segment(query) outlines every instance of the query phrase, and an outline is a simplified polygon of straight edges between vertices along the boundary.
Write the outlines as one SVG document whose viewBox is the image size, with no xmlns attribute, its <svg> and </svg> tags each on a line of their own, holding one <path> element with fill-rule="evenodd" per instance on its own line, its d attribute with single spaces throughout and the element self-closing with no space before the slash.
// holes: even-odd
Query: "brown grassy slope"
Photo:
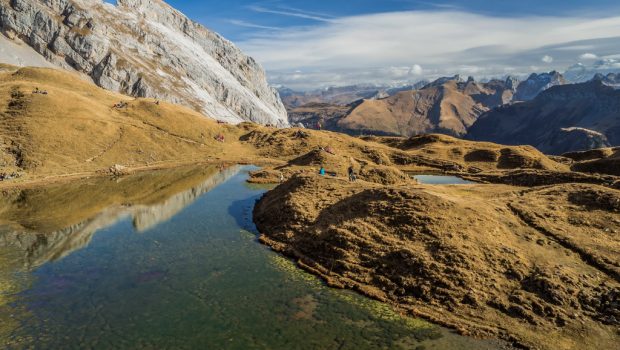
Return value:
<svg viewBox="0 0 620 350">
<path fill-rule="evenodd" d="M 427 157 L 441 159 L 454 162 L 464 167 L 477 167 L 484 170 L 521 169 L 528 168 L 532 169 L 562 171 L 568 170 L 567 166 L 552 160 L 531 146 L 506 146 L 485 142 L 474 142 L 458 139 L 450 136 L 437 134 L 430 134 L 408 138 L 387 138 L 367 137 L 363 140 L 378 142 L 409 153 Z"/>
<path fill-rule="evenodd" d="M 306 127 L 312 128 L 316 128 L 317 122 L 321 121 L 322 125 L 322 129 L 338 131 L 337 123 L 341 118 L 347 114 L 352 107 L 348 105 L 338 105 L 323 103 L 310 103 L 297 107 L 288 109 L 289 120 L 292 124 L 301 123 Z"/>
<path fill-rule="evenodd" d="M 536 188 L 524 191 L 522 197 L 508 204 L 512 210 L 525 221 L 580 254 L 590 263 L 605 271 L 620 282 L 620 192 L 596 186 L 581 184 L 572 184 L 559 187 Z"/>
<path fill-rule="evenodd" d="M 488 109 L 478 103 L 469 95 L 459 88 L 456 81 L 450 81 L 443 85 L 426 88 L 421 90 L 405 91 L 384 99 L 376 100 L 366 100 L 337 123 L 340 128 L 350 130 L 361 130 L 398 135 L 409 136 L 431 132 L 443 132 L 455 135 L 462 135 L 466 132 L 466 128 L 473 124 L 479 115 Z"/>
<path fill-rule="evenodd" d="M 481 116 L 468 131 L 467 138 L 472 140 L 493 142 L 505 144 L 531 144 L 547 154 L 559 154 L 605 146 L 603 145 L 620 145 L 620 92 L 597 80 L 584 83 L 555 86 L 541 93 L 532 100 L 526 102 L 507 105 L 490 111 Z"/>
<path fill-rule="evenodd" d="M 562 157 L 568 158 L 573 160 L 576 162 L 580 162 L 592 160 L 596 160 L 610 157 L 619 156 L 618 152 L 620 152 L 620 147 L 614 147 L 610 148 L 602 148 L 589 150 L 585 151 L 569 152 L 562 155 Z"/>
<path fill-rule="evenodd" d="M 214 139 L 220 132 L 230 140 L 236 140 L 242 131 L 238 128 L 220 125 L 198 113 L 186 108 L 161 102 L 158 106 L 154 100 L 131 98 L 103 90 L 70 73 L 49 69 L 31 68 L 0 71 L 0 136 L 2 168 L 6 171 L 22 171 L 32 175 L 62 174 L 98 170 L 118 163 L 129 166 L 138 166 L 159 162 L 204 159 L 211 154 L 224 154 L 224 145 Z M 120 101 L 128 102 L 128 107 L 119 109 L 112 106 Z M 47 95 L 31 93 L 36 88 L 47 91 Z M 233 150 L 234 145 L 226 145 Z"/>
<path fill-rule="evenodd" d="M 280 181 L 280 175 L 286 179 L 299 172 L 317 172 L 322 164 L 328 173 L 333 173 L 341 177 L 346 177 L 349 166 L 353 166 L 359 178 L 378 183 L 399 183 L 406 179 L 402 171 L 429 172 L 443 172 L 447 171 L 459 174 L 477 174 L 484 177 L 484 181 L 511 183 L 511 177 L 501 177 L 506 171 L 517 169 L 530 169 L 536 181 L 540 180 L 537 174 L 542 171 L 546 171 L 546 177 L 555 177 L 560 173 L 564 175 L 559 182 L 572 182 L 575 178 L 566 165 L 553 161 L 531 147 L 505 147 L 498 145 L 472 142 L 460 140 L 444 135 L 431 135 L 416 137 L 412 139 L 381 137 L 354 138 L 332 132 L 292 129 L 275 130 L 255 129 L 242 137 L 243 142 L 255 147 L 259 156 L 287 160 L 286 164 L 254 173 L 251 181 L 260 183 Z M 479 152 L 493 156 L 479 158 Z M 599 178 L 589 181 L 596 183 L 603 183 Z M 589 182 L 582 179 L 575 182 Z"/>
<path fill-rule="evenodd" d="M 485 181 L 507 183 L 517 182 L 521 185 L 573 182 L 605 183 L 606 180 L 597 177 L 590 179 L 589 175 L 578 176 L 568 171 L 567 165 L 553 161 L 533 148 L 526 146 L 515 146 L 509 147 L 488 143 L 469 142 L 444 135 L 432 135 L 417 136 L 410 139 L 394 137 L 365 137 L 361 139 L 343 137 L 339 134 L 328 132 L 285 130 L 270 132 L 256 130 L 247 135 L 248 141 L 256 146 L 260 154 L 266 157 L 274 157 L 278 155 L 290 155 L 291 158 L 286 165 L 256 173 L 252 180 L 256 182 L 279 182 L 281 172 L 284 178 L 289 178 L 291 174 L 306 171 L 317 172 L 322 164 L 329 173 L 333 172 L 345 178 L 349 165 L 353 167 L 360 178 L 379 183 L 398 183 L 403 181 L 402 171 L 431 172 L 448 171 L 477 177 Z M 529 169 L 527 174 L 511 175 L 513 170 L 524 171 Z M 330 145 L 334 154 L 318 149 Z"/>
<path fill-rule="evenodd" d="M 585 159 L 572 165 L 571 169 L 575 171 L 591 173 L 608 174 L 620 176 L 620 147 L 612 148 L 598 149 L 588 152 L 579 152 L 568 155 L 580 158 L 583 157 Z"/>
<path fill-rule="evenodd" d="M 466 186 L 382 185 L 359 181 L 354 183 L 312 175 L 295 177 L 265 195 L 255 208 L 255 221 L 262 234 L 261 241 L 294 258 L 311 271 L 325 278 L 330 285 L 354 289 L 373 297 L 393 303 L 416 314 L 453 327 L 466 334 L 502 337 L 536 349 L 613 349 L 620 339 L 617 330 L 620 320 L 620 279 L 612 266 L 597 264 L 598 259 L 616 264 L 620 252 L 617 239 L 604 229 L 620 231 L 620 214 L 617 208 L 602 205 L 593 210 L 584 201 L 583 191 L 602 194 L 618 201 L 620 192 L 592 185 L 560 185 L 549 188 L 558 195 L 533 191 L 524 196 L 514 187 L 491 185 Z M 553 233 L 537 229 L 535 222 L 523 221 L 508 204 L 516 201 L 519 208 L 551 221 L 556 216 L 563 219 L 554 221 Z M 606 234 L 609 246 L 598 252 Z M 578 221 L 571 221 L 569 213 L 575 213 Z M 570 244 L 561 237 L 570 234 Z M 585 201 L 597 203 L 596 196 Z"/>
<path fill-rule="evenodd" d="M 519 168 L 559 171 L 568 171 L 567 166 L 551 160 L 533 149 L 525 147 L 506 147 L 492 144 L 461 141 L 449 137 L 431 136 L 424 138 L 372 138 L 362 139 L 327 131 L 288 129 L 279 130 L 247 123 L 236 126 L 219 124 L 191 110 L 162 102 L 158 105 L 152 100 L 131 98 L 103 90 L 67 72 L 49 69 L 5 67 L 0 71 L 0 167 L 0 174 L 16 172 L 25 175 L 22 181 L 58 175 L 91 173 L 107 169 L 116 164 L 135 168 L 202 161 L 218 158 L 233 162 L 253 162 L 274 161 L 286 163 L 322 148 L 332 148 L 337 158 L 330 157 L 336 171 L 341 175 L 352 164 L 367 165 L 368 178 L 374 177 L 377 171 L 401 176 L 378 166 L 393 166 L 401 170 L 448 170 L 460 172 L 488 172 Z M 112 108 L 119 101 L 127 102 L 127 108 Z M 220 134 L 225 135 L 225 143 L 217 142 L 215 137 Z M 35 88 L 47 91 L 46 95 L 32 93 Z M 312 166 L 320 166 L 320 160 L 314 160 Z"/>
<path fill-rule="evenodd" d="M 532 147 L 524 146 L 505 146 L 489 143 L 481 143 L 462 140 L 444 135 L 427 135 L 414 137 L 410 139 L 394 137 L 374 137 L 355 138 L 334 132 L 324 131 L 289 129 L 276 130 L 256 129 L 241 138 L 256 147 L 260 155 L 266 157 L 293 157 L 305 154 L 320 147 L 331 146 L 337 155 L 343 155 L 363 160 L 369 160 L 378 164 L 395 165 L 406 169 L 408 165 L 414 166 L 436 166 L 439 170 L 444 165 L 451 165 L 463 169 L 474 166 L 486 171 L 507 169 L 526 168 L 544 170 L 567 171 L 569 166 L 553 161 Z"/>
</svg>

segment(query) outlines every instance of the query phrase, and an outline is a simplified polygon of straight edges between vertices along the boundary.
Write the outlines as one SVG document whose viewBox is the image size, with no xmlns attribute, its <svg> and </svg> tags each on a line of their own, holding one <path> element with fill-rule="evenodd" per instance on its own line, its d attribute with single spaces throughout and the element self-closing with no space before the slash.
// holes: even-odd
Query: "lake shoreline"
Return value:
<svg viewBox="0 0 620 350">
<path fill-rule="evenodd" d="M 266 194 L 254 208 L 254 219 L 261 234 L 259 241 L 293 260 L 302 268 L 322 278 L 329 286 L 354 290 L 372 298 L 392 304 L 415 315 L 456 330 L 460 334 L 484 338 L 497 337 L 522 348 L 567 349 L 587 340 L 588 344 L 595 340 L 599 348 L 608 349 L 618 338 L 613 327 L 618 309 L 613 302 L 609 308 L 597 309 L 594 305 L 604 304 L 620 290 L 613 264 L 605 264 L 617 256 L 615 241 L 609 237 L 607 249 L 602 251 L 591 232 L 612 217 L 620 223 L 620 208 L 597 202 L 609 196 L 620 202 L 620 192 L 605 187 L 582 184 L 566 184 L 530 189 L 497 184 L 448 185 L 397 184 L 385 185 L 360 181 L 352 183 L 343 178 L 327 178 L 312 174 L 297 174 Z M 536 221 L 540 212 L 551 217 L 571 212 L 573 216 L 553 224 Z M 601 212 L 591 211 L 594 206 Z"/>
<path fill-rule="evenodd" d="M 257 199 L 268 188 L 247 184 L 248 173 L 257 169 L 251 166 L 233 166 L 229 168 L 195 166 L 137 173 L 121 177 L 114 181 L 104 178 L 93 178 L 23 189 L 2 195 L 0 250 L 13 253 L 0 268 L 0 286 L 8 299 L 0 299 L 0 339 L 13 348 L 29 348 L 28 344 L 51 348 L 79 346 L 143 348 L 204 347 L 253 347 L 286 348 L 291 344 L 310 349 L 340 347 L 344 349 L 437 347 L 443 349 L 477 348 L 487 350 L 503 349 L 493 342 L 460 336 L 443 327 L 403 314 L 389 304 L 377 302 L 356 293 L 331 288 L 258 242 L 251 212 Z"/>
<path fill-rule="evenodd" d="M 0 190 L 5 190 L 31 188 L 56 184 L 60 184 L 83 179 L 96 178 L 119 178 L 125 176 L 141 173 L 146 173 L 154 171 L 179 168 L 185 168 L 199 166 L 209 167 L 210 166 L 222 166 L 227 167 L 236 165 L 274 166 L 282 163 L 279 161 L 270 159 L 240 160 L 208 159 L 210 160 L 174 161 L 162 162 L 155 164 L 136 166 L 122 166 L 122 174 L 112 174 L 109 169 L 103 169 L 95 171 L 64 174 L 47 176 L 36 178 L 27 179 L 23 181 L 19 178 L 11 180 L 0 181 Z"/>
</svg>

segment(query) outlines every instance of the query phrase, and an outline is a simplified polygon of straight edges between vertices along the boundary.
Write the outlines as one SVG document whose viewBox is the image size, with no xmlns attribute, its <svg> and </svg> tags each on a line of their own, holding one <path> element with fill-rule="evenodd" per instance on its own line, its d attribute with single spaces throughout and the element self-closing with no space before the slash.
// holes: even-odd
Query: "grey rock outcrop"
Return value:
<svg viewBox="0 0 620 350">
<path fill-rule="evenodd" d="M 288 126 L 286 111 L 276 90 L 268 86 L 264 71 L 256 61 L 243 53 L 228 40 L 196 23 L 160 0 L 117 0 L 117 6 L 97 0 L 0 0 L 0 29 L 7 38 L 26 43 L 47 60 L 56 66 L 77 71 L 87 76 L 103 88 L 139 97 L 151 97 L 185 105 L 200 111 L 210 117 L 229 122 L 249 121 L 280 126 Z"/>
<path fill-rule="evenodd" d="M 514 97 L 514 101 L 528 101 L 533 99 L 542 92 L 554 86 L 563 85 L 567 83 L 564 77 L 559 73 L 555 71 L 551 71 L 553 72 L 538 74 L 534 73 L 529 76 L 528 79 L 520 83 L 517 87 Z"/>
</svg>

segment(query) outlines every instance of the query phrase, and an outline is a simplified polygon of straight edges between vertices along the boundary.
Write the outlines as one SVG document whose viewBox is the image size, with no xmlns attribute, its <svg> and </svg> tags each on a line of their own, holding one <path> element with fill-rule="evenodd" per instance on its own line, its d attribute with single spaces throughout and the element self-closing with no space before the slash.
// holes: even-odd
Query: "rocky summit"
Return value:
<svg viewBox="0 0 620 350">
<path fill-rule="evenodd" d="M 246 121 L 283 126 L 288 125 L 287 114 L 277 92 L 268 85 L 263 69 L 254 59 L 244 54 L 233 44 L 219 35 L 192 21 L 181 13 L 160 0 L 118 0 L 116 6 L 97 0 L 0 0 L 0 31 L 20 49 L 2 55 L 14 57 L 15 63 L 34 61 L 33 56 L 40 56 L 55 66 L 80 72 L 102 88 L 134 96 L 156 98 L 187 106 L 219 120 L 236 123 Z"/>
<path fill-rule="evenodd" d="M 533 73 L 524 81 L 520 83 L 514 96 L 514 101 L 528 101 L 533 99 L 542 92 L 554 86 L 563 85 L 567 83 L 566 79 L 559 73 L 555 71 L 551 71 L 553 72 L 539 74 Z"/>
</svg>

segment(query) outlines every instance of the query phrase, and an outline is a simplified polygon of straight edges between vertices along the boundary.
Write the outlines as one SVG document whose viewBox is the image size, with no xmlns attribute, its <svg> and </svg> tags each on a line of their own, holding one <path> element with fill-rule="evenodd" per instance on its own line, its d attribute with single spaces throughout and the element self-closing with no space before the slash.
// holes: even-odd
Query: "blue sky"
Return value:
<svg viewBox="0 0 620 350">
<path fill-rule="evenodd" d="M 404 0 L 285 0 L 260 1 L 244 0 L 207 1 L 203 0 L 168 0 L 167 2 L 193 19 L 218 32 L 233 41 L 243 40 L 252 35 L 258 30 L 270 28 L 285 28 L 301 26 L 310 26 L 319 23 L 321 18 L 325 19 L 377 13 L 424 10 L 458 10 L 494 16 L 511 17 L 534 15 L 544 16 L 549 15 L 563 15 L 582 14 L 592 16 L 604 15 L 614 9 L 620 10 L 619 0 L 592 0 L 586 1 L 556 0 L 522 0 L 516 1 L 494 0 L 429 1 Z"/>
<path fill-rule="evenodd" d="M 564 71 L 567 67 L 580 63 L 592 65 L 601 63 L 615 65 L 620 71 L 620 0 L 523 0 L 515 1 L 493 0 L 356 0 L 268 0 L 262 1 L 240 0 L 209 1 L 187 0 L 167 0 L 168 3 L 193 19 L 231 40 L 265 67 L 271 83 L 301 89 L 360 83 L 401 84 L 455 74 L 470 75 L 480 78 L 527 75 L 532 72 Z"/>
</svg>

